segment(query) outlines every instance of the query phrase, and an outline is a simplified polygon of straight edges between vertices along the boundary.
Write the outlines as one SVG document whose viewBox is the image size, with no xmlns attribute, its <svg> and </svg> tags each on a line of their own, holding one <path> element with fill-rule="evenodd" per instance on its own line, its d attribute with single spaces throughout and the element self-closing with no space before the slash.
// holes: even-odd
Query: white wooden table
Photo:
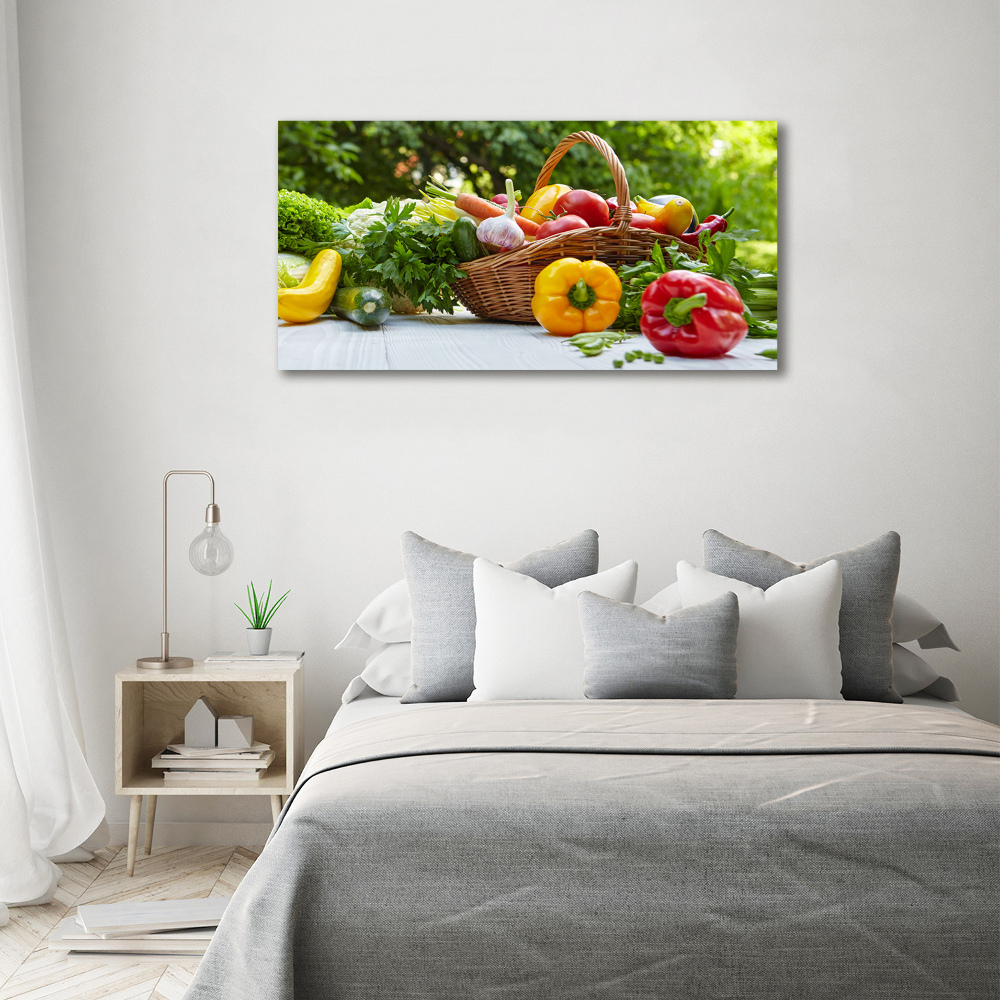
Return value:
<svg viewBox="0 0 1000 1000">
<path fill-rule="evenodd" d="M 721 360 L 666 358 L 662 365 L 637 360 L 616 371 L 611 363 L 632 350 L 655 351 L 641 334 L 594 357 L 586 357 L 560 337 L 548 336 L 540 326 L 482 321 L 468 312 L 447 315 L 392 316 L 380 327 L 365 329 L 345 320 L 324 318 L 305 325 L 278 324 L 278 366 L 280 370 L 574 370 L 632 372 L 654 372 L 685 370 L 777 370 L 777 361 L 759 356 L 760 351 L 776 348 L 776 340 L 746 339 Z"/>
</svg>

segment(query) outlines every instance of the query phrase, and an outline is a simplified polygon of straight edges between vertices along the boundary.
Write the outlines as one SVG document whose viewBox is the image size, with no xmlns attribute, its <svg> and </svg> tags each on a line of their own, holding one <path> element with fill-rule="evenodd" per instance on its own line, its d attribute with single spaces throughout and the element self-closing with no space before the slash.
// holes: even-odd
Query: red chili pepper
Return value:
<svg viewBox="0 0 1000 1000">
<path fill-rule="evenodd" d="M 727 231 L 728 226 L 728 216 L 732 213 L 733 207 L 723 215 L 709 215 L 694 229 L 676 238 L 692 246 L 698 247 L 698 234 L 706 231 L 714 234 Z"/>
<path fill-rule="evenodd" d="M 652 346 L 666 355 L 705 358 L 721 357 L 744 339 L 748 328 L 743 316 L 744 306 L 739 294 L 731 285 L 709 276 L 684 270 L 672 270 L 659 277 L 647 287 L 642 296 L 640 329 Z"/>
<path fill-rule="evenodd" d="M 728 227 L 728 221 L 726 215 L 721 216 L 713 215 L 708 215 L 704 221 L 704 227 L 714 233 L 719 232 L 724 232 Z"/>
</svg>

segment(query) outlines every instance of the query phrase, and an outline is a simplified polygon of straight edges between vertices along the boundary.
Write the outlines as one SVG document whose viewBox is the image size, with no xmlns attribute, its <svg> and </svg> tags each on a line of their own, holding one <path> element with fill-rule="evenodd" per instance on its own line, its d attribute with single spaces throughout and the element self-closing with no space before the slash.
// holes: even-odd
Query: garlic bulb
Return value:
<svg viewBox="0 0 1000 1000">
<path fill-rule="evenodd" d="M 512 179 L 506 178 L 507 206 L 504 214 L 481 221 L 477 227 L 476 236 L 490 253 L 510 251 L 520 247 L 525 241 L 524 234 L 515 221 L 514 216 L 516 207 Z"/>
</svg>

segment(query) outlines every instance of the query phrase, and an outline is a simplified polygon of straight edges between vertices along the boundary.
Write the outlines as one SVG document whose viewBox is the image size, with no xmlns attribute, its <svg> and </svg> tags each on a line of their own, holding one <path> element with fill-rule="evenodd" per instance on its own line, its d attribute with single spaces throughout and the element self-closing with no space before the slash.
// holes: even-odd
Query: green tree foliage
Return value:
<svg viewBox="0 0 1000 1000">
<path fill-rule="evenodd" d="M 557 143 L 570 132 L 587 129 L 605 138 L 624 164 L 632 195 L 678 194 L 690 199 L 701 217 L 737 206 L 738 226 L 759 229 L 761 240 L 777 240 L 777 131 L 775 122 L 725 121 L 514 121 L 504 122 L 482 121 L 288 121 L 279 123 L 279 187 L 302 192 L 336 205 L 351 205 L 368 196 L 379 202 L 389 196 L 417 197 L 428 177 L 452 183 L 459 179 L 466 189 L 488 197 L 501 190 L 508 176 L 526 199 L 543 164 Z M 553 173 L 552 181 L 611 195 L 614 191 L 608 167 L 598 151 L 580 143 L 563 158 Z"/>
</svg>

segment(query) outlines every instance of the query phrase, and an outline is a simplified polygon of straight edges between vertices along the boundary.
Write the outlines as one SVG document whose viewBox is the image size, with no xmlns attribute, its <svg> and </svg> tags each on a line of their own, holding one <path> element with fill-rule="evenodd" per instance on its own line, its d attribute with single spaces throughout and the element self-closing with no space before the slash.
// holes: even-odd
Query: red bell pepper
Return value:
<svg viewBox="0 0 1000 1000">
<path fill-rule="evenodd" d="M 672 270 L 662 275 L 649 285 L 642 295 L 640 329 L 652 346 L 666 355 L 705 358 L 721 357 L 745 338 L 748 326 L 743 316 L 744 307 L 740 295 L 731 285 L 709 276 L 684 270 Z"/>
</svg>

